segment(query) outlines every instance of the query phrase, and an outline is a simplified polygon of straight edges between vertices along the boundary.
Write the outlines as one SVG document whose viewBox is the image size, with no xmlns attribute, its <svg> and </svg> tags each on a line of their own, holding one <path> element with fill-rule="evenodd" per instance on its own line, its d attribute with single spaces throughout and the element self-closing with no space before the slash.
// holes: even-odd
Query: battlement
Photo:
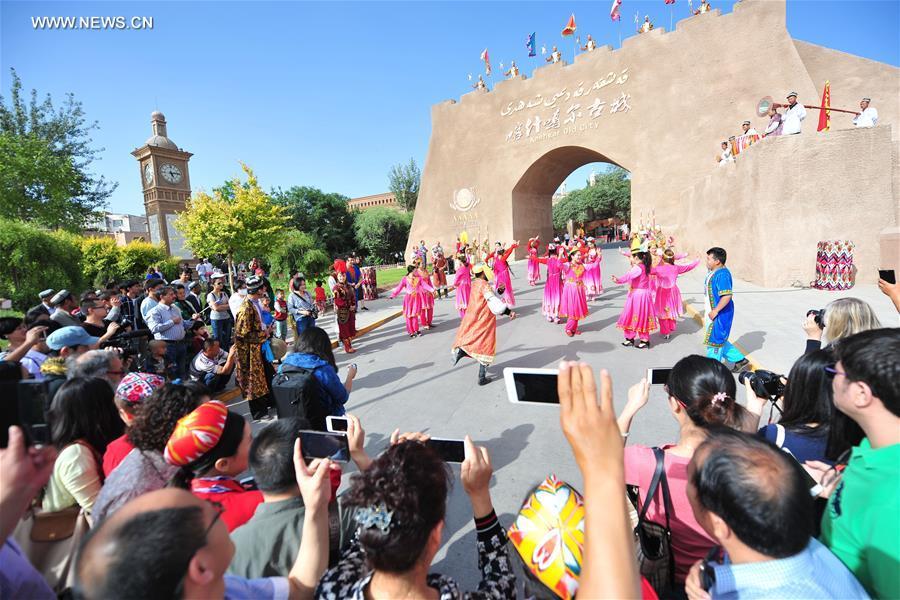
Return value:
<svg viewBox="0 0 900 600">
<path fill-rule="evenodd" d="M 628 63 L 632 53 L 641 55 L 651 49 L 655 52 L 667 52 L 666 46 L 681 44 L 687 46 L 704 47 L 704 39 L 716 28 L 730 25 L 732 21 L 753 18 L 768 21 L 767 26 L 779 25 L 785 30 L 786 0 L 744 0 L 736 2 L 731 13 L 723 15 L 721 9 L 713 9 L 706 13 L 685 18 L 676 22 L 674 31 L 669 32 L 663 27 L 656 27 L 647 33 L 630 35 L 622 40 L 621 47 L 617 49 L 610 45 L 603 45 L 590 52 L 584 51 L 576 55 L 572 63 L 563 58 L 559 63 L 543 64 L 534 68 L 530 77 L 523 74 L 515 78 L 498 80 L 490 91 L 474 90 L 461 95 L 459 104 L 451 99 L 433 105 L 433 109 L 446 110 L 449 105 L 480 103 L 501 103 L 508 100 L 508 94 L 529 94 L 534 89 L 534 81 L 540 82 L 562 71 L 579 70 L 600 67 L 605 63 Z M 770 21 L 776 17 L 777 23 Z"/>
</svg>

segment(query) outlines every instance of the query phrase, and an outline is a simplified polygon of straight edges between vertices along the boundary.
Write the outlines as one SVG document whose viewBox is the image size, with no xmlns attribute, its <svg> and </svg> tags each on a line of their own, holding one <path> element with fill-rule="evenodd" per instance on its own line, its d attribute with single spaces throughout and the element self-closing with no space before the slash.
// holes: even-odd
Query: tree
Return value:
<svg viewBox="0 0 900 600">
<path fill-rule="evenodd" d="M 361 213 L 357 216 L 355 226 L 356 239 L 358 243 L 376 263 L 381 264 L 391 261 L 395 253 L 404 251 L 407 241 L 412 221 L 412 215 L 408 213 L 403 213 L 384 207 L 379 207 Z"/>
<path fill-rule="evenodd" d="M 296 271 L 303 273 L 305 277 L 310 278 L 320 275 L 326 272 L 331 264 L 331 260 L 328 254 L 317 245 L 315 241 L 309 234 L 298 231 L 289 231 L 270 252 L 267 256 L 271 272 L 285 277 Z"/>
<path fill-rule="evenodd" d="M 279 188 L 272 191 L 273 202 L 283 208 L 288 218 L 288 225 L 292 228 L 310 235 L 315 242 L 332 258 L 348 254 L 354 249 L 353 224 L 355 216 L 347 207 L 348 197 L 337 193 L 326 193 L 316 187 L 302 186 L 293 186 L 284 192 Z"/>
<path fill-rule="evenodd" d="M 569 194 L 553 207 L 553 224 L 555 228 L 560 229 L 564 228 L 569 220 L 579 223 L 583 223 L 589 220 L 589 210 L 593 210 L 593 219 L 614 218 L 626 219 L 630 211 L 630 180 L 628 176 L 628 172 L 621 168 L 615 167 L 608 172 L 598 176 L 594 185 L 570 192 Z"/>
<path fill-rule="evenodd" d="M 97 122 L 87 123 L 81 105 L 70 92 L 61 107 L 55 107 L 49 94 L 39 103 L 36 89 L 32 91 L 27 105 L 23 97 L 21 80 L 15 70 L 11 69 L 12 79 L 10 104 L 0 95 L 0 171 L 0 216 L 37 223 L 49 228 L 79 231 L 96 218 L 117 185 L 88 172 L 89 166 L 103 149 L 91 149 L 90 131 L 98 128 Z"/>
<path fill-rule="evenodd" d="M 393 193 L 395 198 L 399 205 L 409 212 L 413 212 L 416 206 L 420 185 L 421 173 L 412 157 L 407 165 L 394 165 L 391 169 L 389 175 L 389 190 Z"/>
<path fill-rule="evenodd" d="M 235 289 L 232 277 L 232 266 L 236 256 L 267 255 L 271 248 L 277 244 L 288 219 L 283 208 L 273 203 L 268 195 L 261 189 L 253 172 L 247 165 L 241 163 L 242 169 L 247 176 L 246 186 L 235 177 L 230 186 L 234 191 L 233 198 L 226 198 L 221 191 L 215 191 L 213 196 L 201 191 L 192 196 L 187 205 L 187 209 L 178 215 L 174 225 L 183 235 L 188 248 L 197 256 L 220 254 L 227 257 L 229 269 L 229 281 L 231 289 Z"/>
</svg>

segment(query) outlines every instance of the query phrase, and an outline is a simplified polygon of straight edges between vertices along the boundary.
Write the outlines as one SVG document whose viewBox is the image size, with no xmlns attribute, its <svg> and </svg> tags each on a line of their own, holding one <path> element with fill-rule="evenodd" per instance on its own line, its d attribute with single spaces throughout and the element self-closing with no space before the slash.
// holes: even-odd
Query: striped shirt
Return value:
<svg viewBox="0 0 900 600">
<path fill-rule="evenodd" d="M 181 311 L 176 305 L 167 305 L 161 302 L 149 310 L 145 318 L 148 328 L 153 332 L 155 340 L 174 341 L 180 341 L 185 337 L 184 320 L 177 323 L 173 322 L 175 318 L 181 318 Z"/>
</svg>

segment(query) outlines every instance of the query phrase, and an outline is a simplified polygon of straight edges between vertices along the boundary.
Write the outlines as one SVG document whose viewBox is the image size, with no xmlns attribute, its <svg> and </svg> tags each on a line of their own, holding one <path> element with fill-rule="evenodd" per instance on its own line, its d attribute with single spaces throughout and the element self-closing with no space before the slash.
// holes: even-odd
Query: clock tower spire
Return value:
<svg viewBox="0 0 900 600">
<path fill-rule="evenodd" d="M 169 255 L 179 258 L 191 258 L 190 253 L 185 247 L 183 237 L 174 226 L 174 221 L 178 212 L 184 211 L 191 194 L 188 165 L 191 154 L 178 147 L 168 136 L 165 116 L 160 111 L 154 111 L 151 115 L 151 126 L 152 134 L 145 144 L 131 153 L 139 163 L 145 209 L 149 225 L 151 242 L 156 243 L 163 243 Z"/>
</svg>

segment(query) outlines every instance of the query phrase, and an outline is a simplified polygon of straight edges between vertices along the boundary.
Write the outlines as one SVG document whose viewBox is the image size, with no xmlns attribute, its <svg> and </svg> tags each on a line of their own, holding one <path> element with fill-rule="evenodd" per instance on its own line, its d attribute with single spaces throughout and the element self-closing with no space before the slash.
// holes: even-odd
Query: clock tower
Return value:
<svg viewBox="0 0 900 600">
<path fill-rule="evenodd" d="M 151 242 L 156 244 L 163 243 L 170 256 L 181 258 L 191 258 L 191 254 L 185 246 L 183 237 L 173 224 L 177 213 L 183 211 L 191 194 L 188 165 L 189 160 L 192 154 L 181 149 L 168 137 L 165 117 L 160 111 L 154 111 L 151 115 L 152 134 L 142 147 L 135 149 L 131 154 L 138 160 L 145 208 L 149 226 Z"/>
</svg>

